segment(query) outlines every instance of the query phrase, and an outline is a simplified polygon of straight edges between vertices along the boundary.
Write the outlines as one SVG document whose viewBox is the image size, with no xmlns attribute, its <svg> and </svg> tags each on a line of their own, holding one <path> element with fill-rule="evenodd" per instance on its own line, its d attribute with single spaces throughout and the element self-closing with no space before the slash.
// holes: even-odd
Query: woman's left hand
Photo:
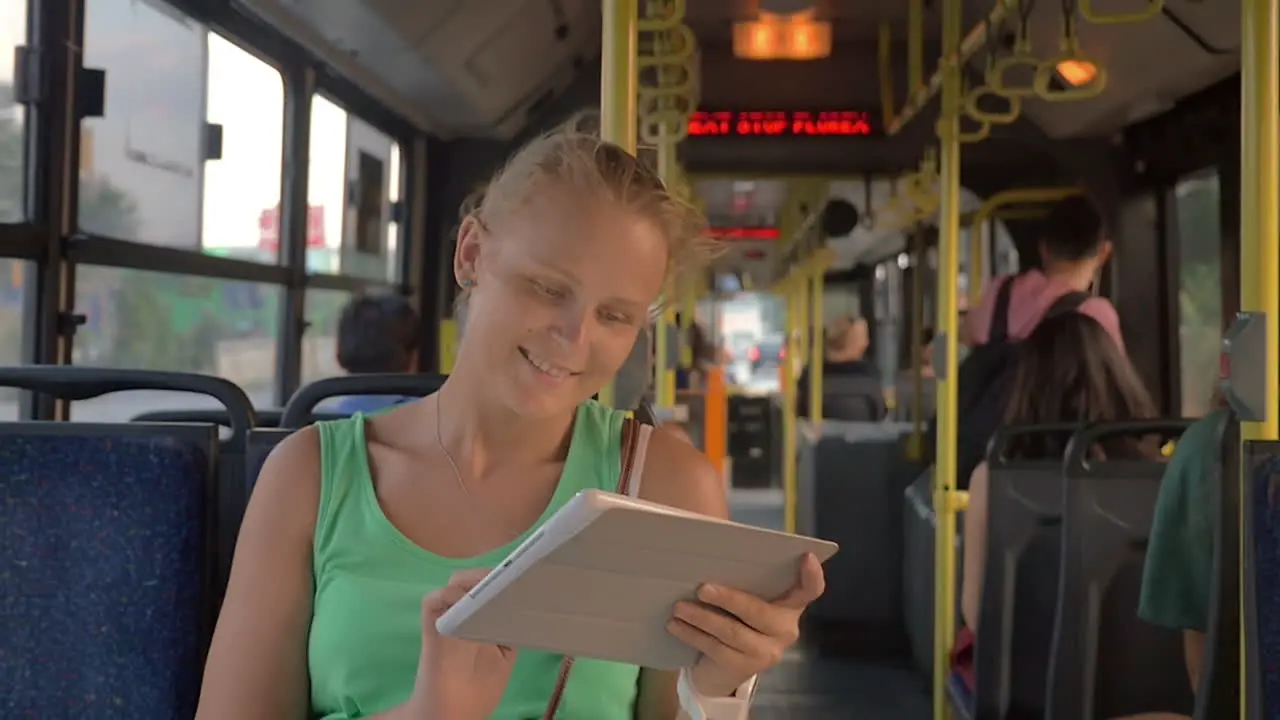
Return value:
<svg viewBox="0 0 1280 720">
<path fill-rule="evenodd" d="M 698 597 L 702 604 L 683 602 L 677 604 L 668 628 L 673 635 L 701 652 L 701 656 L 691 672 L 691 679 L 698 692 L 708 697 L 727 697 L 748 679 L 778 664 L 786 651 L 798 640 L 800 618 L 806 608 L 823 593 L 825 586 L 823 570 L 816 557 L 809 553 L 802 561 L 797 584 L 781 598 L 769 601 L 729 588 L 707 585 L 699 589 Z"/>
</svg>

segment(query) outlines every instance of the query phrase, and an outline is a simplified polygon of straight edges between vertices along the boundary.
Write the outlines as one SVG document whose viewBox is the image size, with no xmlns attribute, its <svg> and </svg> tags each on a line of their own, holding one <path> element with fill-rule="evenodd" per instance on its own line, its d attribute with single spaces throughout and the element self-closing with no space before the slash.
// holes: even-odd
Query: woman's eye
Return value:
<svg viewBox="0 0 1280 720">
<path fill-rule="evenodd" d="M 606 322 L 618 324 L 626 324 L 630 323 L 630 317 L 622 313 L 610 312 L 607 311 L 602 313 L 602 317 Z"/>
<path fill-rule="evenodd" d="M 536 291 L 547 297 L 554 298 L 558 298 L 563 296 L 563 293 L 559 290 L 549 285 L 538 281 L 533 282 Z"/>
</svg>

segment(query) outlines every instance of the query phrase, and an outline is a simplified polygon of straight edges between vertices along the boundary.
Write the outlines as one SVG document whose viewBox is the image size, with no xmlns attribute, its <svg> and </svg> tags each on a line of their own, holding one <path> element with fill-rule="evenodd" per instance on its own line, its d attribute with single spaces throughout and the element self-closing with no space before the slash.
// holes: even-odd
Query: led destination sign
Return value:
<svg viewBox="0 0 1280 720">
<path fill-rule="evenodd" d="M 696 111 L 690 117 L 688 135 L 698 137 L 856 137 L 871 136 L 874 132 L 870 112 L 847 110 L 823 111 L 754 111 Z"/>
</svg>

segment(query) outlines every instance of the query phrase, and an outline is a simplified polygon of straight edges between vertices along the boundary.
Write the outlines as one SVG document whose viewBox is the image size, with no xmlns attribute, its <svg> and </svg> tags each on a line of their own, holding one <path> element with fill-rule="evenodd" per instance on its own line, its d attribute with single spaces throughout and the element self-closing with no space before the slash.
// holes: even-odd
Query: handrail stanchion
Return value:
<svg viewBox="0 0 1280 720">
<path fill-rule="evenodd" d="M 809 416 L 812 423 L 820 423 L 823 417 L 823 381 L 825 346 L 824 317 L 824 296 L 825 274 L 833 259 L 831 249 L 824 248 L 811 259 L 811 309 L 809 367 Z"/>
<path fill-rule="evenodd" d="M 602 0 L 602 39 L 600 127 L 602 139 L 617 144 L 634 155 L 637 148 L 637 96 L 638 0 Z M 612 407 L 615 401 L 614 384 L 612 380 L 598 393 L 599 402 Z"/>
<path fill-rule="evenodd" d="M 1277 342 L 1280 338 L 1280 289 L 1277 284 L 1280 271 L 1280 249 L 1276 248 L 1280 231 L 1280 218 L 1277 211 L 1277 194 L 1280 190 L 1280 153 L 1277 146 L 1280 133 L 1280 92 L 1277 87 L 1277 65 L 1280 61 L 1277 33 L 1280 12 L 1274 0 L 1244 0 L 1242 8 L 1241 86 L 1240 239 L 1241 312 L 1257 312 L 1265 318 L 1266 337 L 1264 415 L 1259 422 L 1241 423 L 1242 453 L 1248 440 L 1280 440 L 1280 415 L 1277 411 L 1280 386 Z M 1250 708 L 1246 669 L 1249 662 L 1245 632 L 1245 572 L 1240 567 L 1240 647 L 1241 719 L 1262 713 L 1260 708 Z M 1240 509 L 1240 559 L 1247 557 L 1243 502 Z M 1240 462 L 1242 487 L 1249 480 L 1246 462 Z"/>
<path fill-rule="evenodd" d="M 944 720 L 948 717 L 945 684 L 949 669 L 948 657 L 954 640 L 955 610 L 955 561 L 954 544 L 956 529 L 957 416 L 958 256 L 960 237 L 960 184 L 961 140 L 959 117 L 962 110 L 962 67 L 959 61 L 963 10 L 961 0 L 942 0 L 942 88 L 941 111 L 937 126 L 940 149 L 939 192 L 940 196 L 937 283 L 939 328 L 943 339 L 940 358 L 935 357 L 937 372 L 936 398 L 938 419 L 933 501 L 937 520 L 935 540 L 934 654 L 932 688 L 934 720 Z"/>
</svg>

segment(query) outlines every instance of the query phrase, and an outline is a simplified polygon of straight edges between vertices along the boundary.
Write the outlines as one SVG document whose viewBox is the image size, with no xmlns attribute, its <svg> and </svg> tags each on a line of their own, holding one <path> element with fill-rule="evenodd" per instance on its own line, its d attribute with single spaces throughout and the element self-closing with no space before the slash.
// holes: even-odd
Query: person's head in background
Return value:
<svg viewBox="0 0 1280 720">
<path fill-rule="evenodd" d="M 467 319 L 451 383 L 476 396 L 471 400 L 478 409 L 530 420 L 562 416 L 602 389 L 622 366 L 664 291 L 682 271 L 701 265 L 715 247 L 702 214 L 689 203 L 670 193 L 653 171 L 623 149 L 570 125 L 532 141 L 516 154 L 463 213 L 452 266 Z"/>
<path fill-rule="evenodd" d="M 337 344 L 337 362 L 346 372 L 352 374 L 393 373 L 411 373 L 416 371 L 421 323 L 417 313 L 405 298 L 392 294 L 374 294 L 356 296 L 343 309 L 338 323 Z"/>
<path fill-rule="evenodd" d="M 1064 313 L 1044 320 L 1018 347 L 1020 355 L 1005 409 L 1003 426 L 1061 423 L 1085 424 L 1155 418 L 1157 408 L 1132 364 L 1097 321 L 1082 313 Z M 1010 448 L 1010 454 L 1022 457 L 1059 457 L 1065 450 L 1066 438 L 1037 437 L 1030 437 L 1017 447 Z M 1118 438 L 1105 443 L 1099 451 L 1107 457 L 1124 457 L 1138 453 L 1137 441 L 1130 438 Z"/>
<path fill-rule="evenodd" d="M 1114 250 L 1103 219 L 1096 205 L 1085 196 L 1078 195 L 1063 199 L 1052 207 L 1045 222 L 1045 229 L 1038 247 L 1044 273 L 1051 277 L 1061 278 L 1073 288 L 1082 291 L 1088 290 Z"/>
<path fill-rule="evenodd" d="M 865 356 L 870 345 L 869 326 L 866 320 L 859 316 L 841 316 L 828 325 L 825 336 L 825 357 L 830 362 L 848 362 L 861 361 Z"/>
</svg>

